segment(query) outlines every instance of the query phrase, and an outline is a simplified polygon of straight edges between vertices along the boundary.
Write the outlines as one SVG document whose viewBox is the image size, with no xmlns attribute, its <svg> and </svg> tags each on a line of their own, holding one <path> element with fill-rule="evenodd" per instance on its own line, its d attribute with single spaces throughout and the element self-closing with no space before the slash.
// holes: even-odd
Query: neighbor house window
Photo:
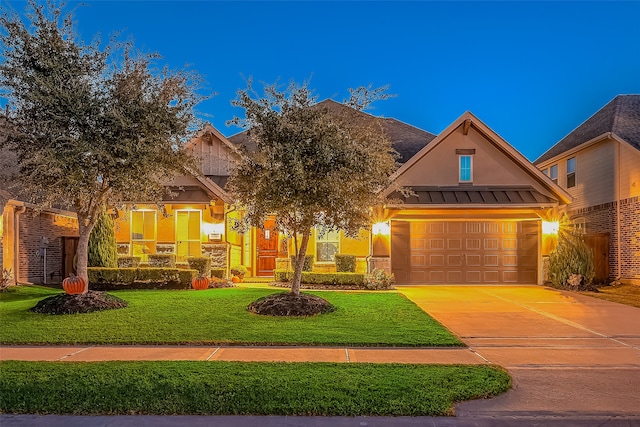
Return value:
<svg viewBox="0 0 640 427">
<path fill-rule="evenodd" d="M 554 165 L 550 167 L 549 172 L 549 176 L 553 182 L 557 184 L 558 182 L 558 165 Z"/>
<path fill-rule="evenodd" d="M 576 183 L 576 158 L 574 157 L 567 160 L 567 188 L 570 188 L 575 187 Z"/>
<path fill-rule="evenodd" d="M 321 230 L 316 230 L 316 258 L 317 262 L 335 262 L 335 254 L 339 253 L 340 242 L 339 237 L 339 232 L 335 231 L 325 231 L 323 235 Z"/>
<path fill-rule="evenodd" d="M 472 182 L 472 156 L 468 155 L 460 155 L 459 158 L 459 182 Z"/>
<path fill-rule="evenodd" d="M 148 254 L 156 254 L 156 234 L 157 230 L 156 225 L 156 211 L 148 210 L 137 210 L 131 212 L 131 238 L 132 256 L 140 257 L 141 262 L 148 262 Z"/>
</svg>

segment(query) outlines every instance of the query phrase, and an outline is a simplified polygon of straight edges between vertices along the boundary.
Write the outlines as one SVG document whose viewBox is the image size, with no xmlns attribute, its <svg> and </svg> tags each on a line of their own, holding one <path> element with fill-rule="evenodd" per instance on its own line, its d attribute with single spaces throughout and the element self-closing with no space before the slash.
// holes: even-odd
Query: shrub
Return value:
<svg viewBox="0 0 640 427">
<path fill-rule="evenodd" d="M 241 277 L 247 274 L 248 271 L 246 267 L 242 265 L 235 265 L 230 268 L 230 272 L 232 276 L 237 276 Z"/>
<path fill-rule="evenodd" d="M 2 270 L 2 274 L 0 277 L 0 292 L 4 292 L 7 288 L 11 286 L 13 279 L 11 271 L 3 268 Z"/>
<path fill-rule="evenodd" d="M 174 268 L 176 264 L 176 259 L 175 254 L 148 254 L 148 262 L 150 267 Z"/>
<path fill-rule="evenodd" d="M 90 234 L 88 246 L 88 267 L 103 267 L 114 268 L 118 266 L 117 245 L 114 230 L 114 222 L 112 216 L 107 212 L 106 208 L 103 207 L 99 217 L 95 225 Z"/>
<path fill-rule="evenodd" d="M 314 262 L 314 256 L 312 255 L 305 255 L 302 271 L 306 272 L 310 272 L 313 270 Z M 294 270 L 295 268 L 296 258 L 295 256 L 291 256 L 291 265 Z"/>
<path fill-rule="evenodd" d="M 336 272 L 356 272 L 356 256 L 354 255 L 340 254 L 336 254 L 335 256 Z"/>
<path fill-rule="evenodd" d="M 88 272 L 90 285 L 90 289 L 104 291 L 108 290 L 131 289 L 189 289 L 193 278 L 197 276 L 198 270 L 191 270 L 172 268 L 111 268 L 89 267 Z"/>
<path fill-rule="evenodd" d="M 128 256 L 122 256 L 118 258 L 118 268 L 134 268 L 139 266 L 140 262 L 140 257 Z"/>
<path fill-rule="evenodd" d="M 344 272 L 336 273 L 325 273 L 303 272 L 302 275 L 301 283 L 307 284 L 324 285 L 331 286 L 331 285 L 364 287 L 364 275 L 359 273 L 348 273 Z M 276 270 L 274 273 L 274 277 L 276 281 L 285 282 L 292 280 L 294 273 L 290 271 L 282 270 Z"/>
<path fill-rule="evenodd" d="M 211 257 L 189 257 L 187 258 L 189 269 L 194 269 L 198 271 L 200 276 L 206 277 L 210 277 L 211 269 Z"/>
<path fill-rule="evenodd" d="M 593 261 L 593 257 L 590 249 L 584 242 L 581 235 L 571 231 L 561 229 L 558 236 L 558 243 L 556 249 L 550 254 L 549 261 L 549 278 L 555 287 L 566 289 L 581 290 L 590 286 L 595 275 L 595 271 Z M 582 275 L 580 279 L 571 275 Z M 568 282 L 571 277 L 571 284 Z"/>
<path fill-rule="evenodd" d="M 393 274 L 388 274 L 382 269 L 374 269 L 373 271 L 365 276 L 365 283 L 364 285 L 366 289 L 375 290 L 381 290 L 394 289 L 395 282 L 395 278 Z"/>
<path fill-rule="evenodd" d="M 224 268 L 212 268 L 210 271 L 210 277 L 215 278 L 223 279 L 225 275 L 225 271 L 226 272 Z"/>
</svg>

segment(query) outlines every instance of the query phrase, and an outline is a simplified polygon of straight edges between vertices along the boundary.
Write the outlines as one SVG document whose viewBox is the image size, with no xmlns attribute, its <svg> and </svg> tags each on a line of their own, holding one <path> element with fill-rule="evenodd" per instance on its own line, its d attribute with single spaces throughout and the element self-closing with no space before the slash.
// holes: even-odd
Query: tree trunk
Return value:
<svg viewBox="0 0 640 427">
<path fill-rule="evenodd" d="M 311 231 L 309 228 L 303 235 L 299 251 L 297 252 L 295 265 L 294 268 L 294 274 L 291 287 L 291 293 L 298 295 L 300 294 L 300 288 L 302 271 L 304 264 L 307 249 L 309 240 L 310 240 Z"/>
<path fill-rule="evenodd" d="M 77 251 L 77 264 L 76 268 L 78 277 L 84 279 L 85 283 L 85 288 L 83 293 L 87 293 L 89 288 L 88 273 L 87 266 L 88 268 L 88 243 L 92 227 L 85 225 L 85 219 L 78 216 L 79 233 L 79 237 Z"/>
</svg>

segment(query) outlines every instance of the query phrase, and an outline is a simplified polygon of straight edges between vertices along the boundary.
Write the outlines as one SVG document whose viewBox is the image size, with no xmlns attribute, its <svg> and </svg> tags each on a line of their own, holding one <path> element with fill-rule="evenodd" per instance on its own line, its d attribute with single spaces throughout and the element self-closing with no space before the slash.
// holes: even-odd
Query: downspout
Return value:
<svg viewBox="0 0 640 427">
<path fill-rule="evenodd" d="M 621 177 L 620 164 L 621 160 L 620 151 L 620 141 L 616 145 L 616 183 L 615 181 L 616 189 L 616 216 L 617 238 L 617 274 L 616 281 L 620 281 L 622 275 L 621 272 L 621 220 L 620 216 L 621 190 Z"/>
<path fill-rule="evenodd" d="M 19 216 L 26 211 L 26 206 L 22 206 L 14 211 L 14 273 L 14 277 L 15 285 L 18 285 L 19 269 L 19 239 L 20 235 L 19 226 Z"/>
</svg>

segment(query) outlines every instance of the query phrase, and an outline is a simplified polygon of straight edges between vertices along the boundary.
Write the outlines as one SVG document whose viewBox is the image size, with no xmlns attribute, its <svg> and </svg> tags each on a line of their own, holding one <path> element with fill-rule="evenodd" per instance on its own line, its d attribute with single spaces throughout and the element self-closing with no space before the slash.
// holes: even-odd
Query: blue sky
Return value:
<svg viewBox="0 0 640 427">
<path fill-rule="evenodd" d="M 187 66 L 201 73 L 214 97 L 198 106 L 198 110 L 227 137 L 240 130 L 224 123 L 241 112 L 230 105 L 237 89 L 244 86 L 243 76 L 253 76 L 255 80 L 270 82 L 309 79 L 320 98 L 344 99 L 350 86 L 389 84 L 396 98 L 374 104 L 373 114 L 394 118 L 437 134 L 468 109 L 532 161 L 618 94 L 640 93 L 640 2 L 582 2 L 460 1 L 442 2 L 326 1 L 253 2 L 87 1 L 75 10 L 79 31 L 86 41 L 99 31 L 106 37 L 119 29 L 143 51 L 157 51 L 171 68 Z M 21 9 L 25 3 L 12 1 L 14 8 Z"/>
</svg>

